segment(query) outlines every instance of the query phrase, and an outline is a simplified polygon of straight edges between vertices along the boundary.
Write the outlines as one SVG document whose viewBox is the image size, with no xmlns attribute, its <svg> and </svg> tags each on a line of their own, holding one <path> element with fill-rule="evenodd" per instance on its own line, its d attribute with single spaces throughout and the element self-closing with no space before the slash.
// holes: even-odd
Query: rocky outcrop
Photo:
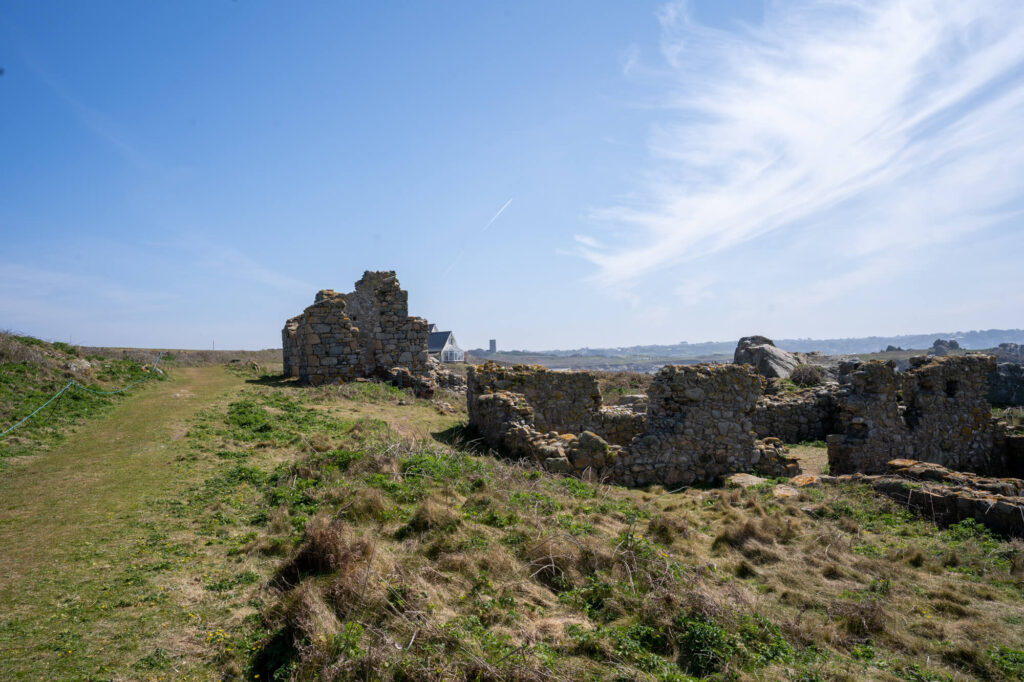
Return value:
<svg viewBox="0 0 1024 682">
<path fill-rule="evenodd" d="M 752 365 L 762 376 L 770 378 L 788 378 L 795 367 L 803 362 L 798 355 L 777 348 L 772 340 L 762 336 L 755 336 L 741 338 L 734 353 L 734 364 L 741 364 Z"/>
<path fill-rule="evenodd" d="M 946 340 L 940 339 L 936 339 L 933 343 L 932 347 L 929 352 L 930 355 L 941 356 L 945 356 L 949 355 L 951 351 L 960 350 L 960 346 L 958 342 L 952 339 Z"/>
<path fill-rule="evenodd" d="M 888 462 L 886 474 L 874 476 L 860 474 L 821 478 L 826 482 L 844 483 L 859 482 L 865 483 L 923 517 L 930 519 L 940 525 L 947 525 L 967 519 L 974 519 L 995 531 L 1007 535 L 1024 536 L 1024 480 L 1013 478 L 988 478 L 951 470 L 936 464 L 900 459 Z"/>
<path fill-rule="evenodd" d="M 1024 365 L 1010 362 L 1001 362 L 989 376 L 989 382 L 988 399 L 991 404 L 999 406 L 1024 406 Z"/>
</svg>

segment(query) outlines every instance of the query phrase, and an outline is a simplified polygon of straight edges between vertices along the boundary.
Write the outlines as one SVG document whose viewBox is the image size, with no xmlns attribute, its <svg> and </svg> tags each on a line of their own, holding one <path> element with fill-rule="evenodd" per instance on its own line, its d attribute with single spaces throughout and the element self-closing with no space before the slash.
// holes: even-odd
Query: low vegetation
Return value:
<svg viewBox="0 0 1024 682">
<path fill-rule="evenodd" d="M 321 391 L 307 393 L 260 389 L 231 404 L 222 415 L 209 414 L 192 430 L 198 451 L 227 463 L 188 503 L 212 537 L 231 538 L 239 556 L 273 558 L 260 583 L 224 588 L 253 590 L 259 611 L 225 636 L 235 654 L 225 665 L 247 679 L 654 679 L 1018 679 L 1024 659 L 1024 546 L 996 537 L 977 523 L 965 522 L 942 531 L 859 485 L 805 490 L 799 500 L 776 501 L 769 486 L 747 490 L 628 490 L 549 474 L 473 451 L 459 426 L 442 434 L 446 442 L 401 440 L 386 424 L 372 419 L 324 420 L 332 401 L 353 399 Z M 291 448 L 292 455 L 258 466 L 253 453 L 265 448 Z"/>
<path fill-rule="evenodd" d="M 620 397 L 624 395 L 646 394 L 652 382 L 653 375 L 645 373 L 620 371 L 597 372 L 599 388 L 606 403 L 613 404 Z"/>
<path fill-rule="evenodd" d="M 82 385 L 97 390 L 115 389 L 147 377 L 148 365 L 132 359 L 111 359 L 81 354 L 78 348 L 61 342 L 49 343 L 32 337 L 0 332 L 0 431 L 5 430 L 25 417 L 48 400 L 73 378 Z M 74 389 L 66 392 L 37 416 L 0 441 L 0 458 L 31 453 L 41 447 L 49 447 L 58 442 L 76 425 L 107 410 L 126 396 L 120 395 L 100 395 Z M 73 372 L 71 363 L 84 361 L 91 365 L 87 371 Z M 156 358 L 156 354 L 150 354 L 147 361 L 151 364 Z M 162 375 L 153 375 L 154 379 L 162 379 Z"/>
<path fill-rule="evenodd" d="M 69 659 L 52 670 L 81 672 L 81 678 L 301 680 L 323 679 L 474 680 L 962 680 L 1017 680 L 1024 674 L 1024 543 L 996 536 L 977 523 L 965 522 L 941 530 L 858 484 L 804 489 L 798 498 L 776 499 L 771 483 L 747 489 L 634 490 L 554 475 L 481 451 L 457 395 L 418 400 L 408 391 L 368 381 L 306 390 L 274 377 L 249 378 L 242 387 L 195 415 L 176 445 L 179 490 L 146 502 L 153 515 L 129 558 L 96 579 L 96 599 L 70 604 L 61 641 Z M 121 619 L 147 613 L 147 633 L 163 623 L 165 634 L 134 640 L 131 649 L 81 645 L 102 635 L 107 604 Z M 0 643 L 12 650 L 17 617 L 0 623 Z M 633 393 L 629 377 L 611 383 Z"/>
</svg>

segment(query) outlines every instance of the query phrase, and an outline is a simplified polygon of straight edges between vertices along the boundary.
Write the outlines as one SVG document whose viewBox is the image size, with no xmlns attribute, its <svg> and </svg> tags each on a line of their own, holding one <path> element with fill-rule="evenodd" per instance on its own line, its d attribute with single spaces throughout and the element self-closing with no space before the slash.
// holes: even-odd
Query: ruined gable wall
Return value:
<svg viewBox="0 0 1024 682">
<path fill-rule="evenodd" d="M 414 375 L 427 373 L 427 353 L 428 323 L 422 318 L 408 316 L 408 293 L 401 289 L 394 271 L 368 272 L 355 284 L 355 291 L 347 296 L 349 303 L 349 315 L 360 330 L 360 343 L 363 367 L 373 368 L 369 374 L 379 374 L 393 367 L 407 367 Z"/>
<path fill-rule="evenodd" d="M 421 318 L 407 316 L 407 292 L 401 290 L 394 272 L 367 272 L 351 294 L 339 294 L 332 290 L 320 290 L 312 304 L 301 315 L 289 320 L 282 331 L 283 349 L 286 373 L 314 385 L 360 377 L 386 376 L 394 367 L 406 367 L 413 376 L 426 376 L 429 370 L 427 362 L 427 322 Z"/>
</svg>

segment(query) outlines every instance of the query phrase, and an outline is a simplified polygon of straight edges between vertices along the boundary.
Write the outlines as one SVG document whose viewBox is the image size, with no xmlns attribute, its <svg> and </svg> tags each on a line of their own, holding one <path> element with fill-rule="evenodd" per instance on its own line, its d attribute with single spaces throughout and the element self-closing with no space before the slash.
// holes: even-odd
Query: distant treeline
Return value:
<svg viewBox="0 0 1024 682">
<path fill-rule="evenodd" d="M 828 339 L 774 339 L 776 345 L 783 349 L 796 352 L 819 351 L 828 355 L 882 352 L 889 346 L 907 349 L 927 349 L 938 339 L 954 339 L 965 349 L 974 350 L 993 348 L 1002 343 L 1015 343 L 1024 344 L 1024 329 L 992 329 L 908 335 Z M 581 356 L 624 357 L 647 356 L 676 357 L 691 357 L 720 354 L 732 354 L 737 344 L 738 340 L 664 345 L 646 345 L 616 348 L 586 348 L 567 350 L 523 351 L 502 351 L 504 355 L 516 354 L 543 355 L 564 357 Z M 486 350 L 477 349 L 470 351 L 474 356 L 486 358 L 489 354 Z"/>
</svg>

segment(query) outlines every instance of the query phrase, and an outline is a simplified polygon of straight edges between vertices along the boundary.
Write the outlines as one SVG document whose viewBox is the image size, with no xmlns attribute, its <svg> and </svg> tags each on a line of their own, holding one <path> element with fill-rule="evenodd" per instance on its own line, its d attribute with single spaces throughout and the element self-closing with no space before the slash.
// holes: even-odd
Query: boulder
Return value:
<svg viewBox="0 0 1024 682">
<path fill-rule="evenodd" d="M 996 371 L 992 372 L 988 378 L 989 389 L 987 398 L 990 403 L 997 406 L 1024 406 L 1024 365 L 1013 363 L 1005 362 L 997 365 Z"/>
<path fill-rule="evenodd" d="M 726 484 L 730 486 L 746 488 L 766 483 L 769 479 L 746 473 L 738 473 L 730 475 L 726 479 Z"/>
<path fill-rule="evenodd" d="M 89 372 L 91 370 L 92 366 L 90 362 L 84 359 L 74 359 L 64 364 L 64 369 L 74 374 L 81 374 Z"/>
<path fill-rule="evenodd" d="M 752 365 L 763 376 L 770 378 L 788 378 L 795 367 L 802 363 L 797 355 L 780 349 L 775 346 L 773 341 L 764 336 L 741 337 L 734 354 L 734 363 Z"/>
</svg>

